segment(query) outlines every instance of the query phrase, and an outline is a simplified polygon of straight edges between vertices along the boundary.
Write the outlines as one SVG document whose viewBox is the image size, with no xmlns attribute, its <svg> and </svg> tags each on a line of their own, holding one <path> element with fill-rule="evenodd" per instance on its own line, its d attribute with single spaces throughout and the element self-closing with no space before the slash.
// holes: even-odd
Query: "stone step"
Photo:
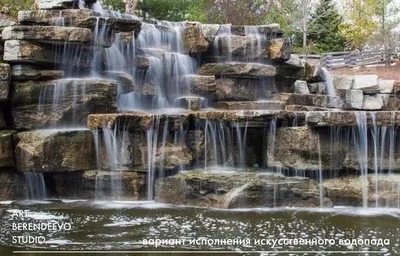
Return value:
<svg viewBox="0 0 400 256">
<path fill-rule="evenodd" d="M 23 65 L 13 65 L 12 68 L 12 80 L 15 81 L 39 80 L 51 80 L 60 79 L 64 76 L 64 72 L 60 70 L 49 70 L 41 69 L 32 65 L 27 65 L 21 64 Z"/>
<path fill-rule="evenodd" d="M 365 114 L 367 126 L 373 126 L 375 121 L 376 126 L 396 126 L 400 125 L 400 111 L 384 111 L 372 112 L 350 111 L 316 111 L 312 112 L 306 113 L 306 121 L 308 125 L 316 127 L 344 126 L 349 126 L 353 127 L 358 125 L 357 119 L 362 119 L 362 115 Z"/>
<path fill-rule="evenodd" d="M 136 111 L 132 112 L 108 114 L 93 114 L 89 115 L 87 125 L 91 129 L 101 129 L 105 127 L 112 129 L 120 124 L 125 124 L 124 128 L 130 130 L 148 130 L 152 127 L 154 119 L 157 118 L 161 123 L 165 123 L 168 119 L 168 128 L 171 130 L 177 130 L 188 126 L 190 121 L 204 121 L 237 122 L 257 122 L 264 123 L 273 119 L 283 120 L 281 121 L 296 119 L 299 125 L 304 124 L 306 112 L 296 111 L 270 110 L 205 110 L 203 111 L 186 111 L 178 113 L 160 113 L 154 114 Z"/>
<path fill-rule="evenodd" d="M 310 106 L 326 108 L 342 108 L 343 104 L 343 100 L 339 97 L 334 97 L 326 95 L 306 94 L 293 94 L 288 98 L 287 103 L 289 105 L 295 105 Z"/>
<path fill-rule="evenodd" d="M 276 75 L 276 70 L 274 66 L 257 63 L 252 63 L 230 62 L 226 62 L 224 63 L 209 63 L 204 65 L 199 68 L 198 73 L 200 75 L 212 75 L 218 77 L 226 77 L 253 78 L 257 79 L 261 77 L 271 77 Z"/>
<path fill-rule="evenodd" d="M 280 101 L 237 101 L 233 102 L 217 102 L 213 104 L 214 107 L 218 109 L 231 110 L 283 110 L 285 106 L 285 103 Z"/>
<path fill-rule="evenodd" d="M 18 171 L 23 172 L 63 172 L 93 170 L 96 168 L 96 153 L 93 134 L 90 130 L 38 130 L 17 133 L 14 135 L 16 164 Z"/>
<path fill-rule="evenodd" d="M 2 40 L 30 40 L 42 42 L 59 42 L 63 44 L 66 43 L 80 43 L 84 44 L 92 42 L 92 33 L 89 29 L 85 28 L 68 27 L 54 26 L 12 26 L 10 27 L 5 27 L 2 32 Z"/>
<path fill-rule="evenodd" d="M 105 17 L 101 17 L 100 14 L 89 9 L 60 9 L 58 10 L 46 10 L 24 11 L 18 11 L 18 20 L 21 25 L 39 25 L 46 26 L 55 25 L 57 21 L 64 23 L 64 26 L 77 27 L 93 29 L 98 25 L 103 26 L 105 23 L 109 28 L 115 32 L 135 32 L 135 34 L 140 33 L 141 21 L 131 18 Z"/>
<path fill-rule="evenodd" d="M 33 64 L 57 65 L 62 64 L 68 66 L 84 68 L 91 68 L 93 59 L 93 48 L 79 45 L 69 45 L 65 46 L 65 50 L 68 54 L 63 55 L 63 51 L 57 51 L 50 45 L 46 45 L 31 41 L 23 40 L 7 40 L 4 44 L 4 61 L 11 63 L 22 64 L 20 63 Z"/>
</svg>

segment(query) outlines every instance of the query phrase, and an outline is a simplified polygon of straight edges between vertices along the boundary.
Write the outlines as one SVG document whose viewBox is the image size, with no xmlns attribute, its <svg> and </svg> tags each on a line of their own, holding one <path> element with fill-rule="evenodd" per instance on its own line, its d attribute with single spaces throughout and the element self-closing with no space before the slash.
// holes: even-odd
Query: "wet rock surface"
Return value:
<svg viewBox="0 0 400 256">
<path fill-rule="evenodd" d="M 270 77 L 276 75 L 276 70 L 273 66 L 256 63 L 250 63 L 228 62 L 223 63 L 212 63 L 206 64 L 200 67 L 197 74 L 204 75 L 213 75 L 217 77 L 225 76 L 228 77 L 247 77 L 251 78 L 264 77 Z"/>
<path fill-rule="evenodd" d="M 2 32 L 2 40 L 30 40 L 46 42 L 51 42 L 74 43 L 89 43 L 92 39 L 92 34 L 89 29 L 81 28 L 66 27 L 56 26 L 13 26 L 4 28 Z"/>
<path fill-rule="evenodd" d="M 365 199 L 368 207 L 392 207 L 397 208 L 399 203 L 398 199 L 400 184 L 400 177 L 398 174 L 386 175 L 380 174 L 376 176 L 372 174 L 365 177 L 357 176 L 351 176 L 325 180 L 324 185 L 327 195 L 335 205 L 340 205 L 363 206 L 363 191 L 368 195 Z M 364 190 L 363 187 L 364 182 L 365 183 Z"/>
<path fill-rule="evenodd" d="M 15 147 L 15 156 L 17 160 L 17 169 L 21 172 L 63 172 L 83 170 L 93 170 L 96 166 L 94 142 L 92 132 L 88 130 L 44 130 L 38 131 L 21 132 L 14 135 Z"/>
<path fill-rule="evenodd" d="M 161 178 L 156 181 L 155 196 L 155 200 L 159 202 L 182 205 L 231 209 L 236 208 L 271 207 L 319 207 L 319 194 L 318 187 L 316 182 L 307 178 L 297 177 L 286 177 L 278 174 L 262 173 L 218 171 L 219 170 L 211 171 L 204 170 L 202 171 L 194 171 L 182 172 L 174 176 L 165 178 Z M 325 203 L 330 204 L 329 199 Z"/>
<path fill-rule="evenodd" d="M 71 122 L 82 125 L 86 124 L 87 116 L 92 113 L 104 113 L 116 111 L 116 105 L 117 87 L 116 82 L 112 80 L 96 79 L 63 79 L 59 80 L 52 80 L 39 83 L 35 81 L 15 82 L 11 100 L 13 107 L 12 113 L 14 124 L 17 129 L 32 129 L 46 127 L 53 125 L 66 125 Z M 57 92 L 62 92 L 62 94 L 58 95 Z M 54 99 L 54 95 L 59 96 Z"/>
</svg>

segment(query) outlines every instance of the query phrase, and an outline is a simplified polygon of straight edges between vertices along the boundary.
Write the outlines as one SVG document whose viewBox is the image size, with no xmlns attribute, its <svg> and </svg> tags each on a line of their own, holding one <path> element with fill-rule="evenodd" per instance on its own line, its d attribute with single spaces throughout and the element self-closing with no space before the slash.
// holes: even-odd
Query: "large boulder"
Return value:
<svg viewBox="0 0 400 256">
<path fill-rule="evenodd" d="M 342 98 L 343 102 L 343 108 L 346 109 L 362 109 L 363 107 L 364 95 L 362 90 L 357 90 L 347 89 L 341 90 L 343 89 L 338 89 L 340 90 L 337 90 L 338 95 Z"/>
<path fill-rule="evenodd" d="M 118 32 L 135 32 L 135 34 L 139 33 L 141 28 L 141 21 L 137 19 L 133 19 L 132 16 L 128 16 L 122 15 L 122 17 L 109 17 L 101 16 L 100 13 L 87 9 L 61 9 L 57 10 L 46 10 L 24 11 L 18 11 L 18 20 L 21 25 L 40 25 L 44 26 L 55 25 L 61 21 L 65 26 L 74 27 L 88 28 L 93 30 L 97 27 L 107 26 L 109 31 Z"/>
<path fill-rule="evenodd" d="M 4 46 L 4 60 L 11 63 L 22 63 L 45 64 L 62 64 L 67 66 L 71 66 L 83 68 L 91 68 L 94 54 L 92 48 L 80 45 L 70 45 L 62 46 L 65 50 L 55 51 L 52 46 L 31 41 L 21 40 L 6 40 Z M 71 51 L 80 54 L 70 54 Z M 64 52 L 68 52 L 68 54 L 63 54 Z"/>
<path fill-rule="evenodd" d="M 321 166 L 323 170 L 340 170 L 343 168 L 347 150 L 347 145 L 343 145 L 339 143 L 333 148 L 331 148 L 332 142 L 329 133 L 320 132 L 320 133 L 307 126 L 300 127 L 281 127 L 276 130 L 276 135 L 274 139 L 274 145 L 269 145 L 268 154 L 268 166 L 278 166 L 286 169 L 309 170 L 319 170 Z M 318 150 L 318 145 L 320 145 L 320 153 Z M 318 159 L 321 158 L 321 163 Z"/>
<path fill-rule="evenodd" d="M 215 76 L 209 76 L 189 75 L 185 75 L 187 76 L 183 76 L 183 83 L 185 83 L 189 86 L 191 94 L 204 97 L 210 98 L 214 98 L 217 89 L 216 86 L 216 81 Z"/>
<path fill-rule="evenodd" d="M 268 98 L 275 89 L 268 86 L 269 85 L 268 81 L 254 79 L 250 79 L 228 78 L 221 78 L 216 80 L 216 97 L 217 101 L 254 101 Z"/>
<path fill-rule="evenodd" d="M 63 125 L 85 125 L 88 115 L 94 113 L 110 113 L 116 111 L 117 84 L 114 80 L 94 79 L 62 79 L 60 80 L 52 80 L 39 83 L 35 81 L 17 82 L 13 82 L 12 103 L 12 115 L 14 120 L 14 124 L 17 129 L 32 129 Z"/>
<path fill-rule="evenodd" d="M 217 45 L 218 49 L 218 56 L 229 56 L 235 59 L 258 59 L 264 56 L 268 55 L 268 52 L 266 40 L 260 37 L 252 36 L 223 35 L 218 37 L 218 41 Z"/>
<path fill-rule="evenodd" d="M 16 131 L 5 130 L 1 130 L 0 133 L 0 168 L 5 167 L 11 167 L 15 166 L 14 156 L 13 147 L 13 141 L 12 137 L 15 132 Z"/>
<path fill-rule="evenodd" d="M 280 38 L 276 39 L 271 39 L 268 43 L 268 59 L 275 62 L 282 62 L 287 61 L 289 60 L 291 55 L 289 42 L 287 40 Z"/>
<path fill-rule="evenodd" d="M 164 203 L 204 207 L 223 208 L 227 209 L 236 208 L 275 207 L 320 207 L 319 189 L 318 184 L 312 179 L 301 177 L 287 177 L 277 174 L 223 171 L 204 170 L 196 171 L 182 172 L 177 175 L 165 178 L 160 178 L 156 180 L 155 193 L 155 201 Z M 327 199 L 324 200 L 325 205 L 330 205 L 330 201 Z"/>
<path fill-rule="evenodd" d="M 250 78 L 271 77 L 276 75 L 276 71 L 275 67 L 268 65 L 257 63 L 251 63 L 229 62 L 223 63 L 209 63 L 204 65 L 199 68 L 198 73 L 201 75 L 209 75 L 219 77 L 223 76 L 230 77 Z"/>
<path fill-rule="evenodd" d="M 93 133 L 89 130 L 42 130 L 38 131 L 21 132 L 14 135 L 14 139 L 16 144 L 15 151 L 16 164 L 18 171 L 25 172 L 65 172 L 74 171 L 93 170 L 96 166 L 96 151 L 93 137 Z"/>
<path fill-rule="evenodd" d="M 50 42 L 71 43 L 81 43 L 83 44 L 92 42 L 92 34 L 90 30 L 86 28 L 65 27 L 59 26 L 13 26 L 4 28 L 2 32 L 2 36 L 3 40 L 31 40 L 45 42 Z"/>
<path fill-rule="evenodd" d="M 323 182 L 327 195 L 332 201 L 336 205 L 363 206 L 363 184 L 365 184 L 364 191 L 367 191 L 364 199 L 370 207 L 388 207 L 397 208 L 399 203 L 398 199 L 400 184 L 400 175 L 396 174 L 386 175 L 381 174 L 377 176 L 369 175 L 364 177 L 360 176 L 351 176 L 332 179 L 328 179 Z"/>
<path fill-rule="evenodd" d="M 200 27 L 201 26 L 195 25 L 190 25 L 192 26 L 187 26 L 183 29 L 182 34 L 183 45 L 185 53 L 194 54 L 202 53 L 207 51 L 209 47 L 209 43 L 207 39 L 204 36 Z"/>
<path fill-rule="evenodd" d="M 345 75 L 332 75 L 332 80 L 334 88 L 338 90 L 349 90 L 353 88 L 353 84 L 354 78 L 353 76 Z"/>
<path fill-rule="evenodd" d="M 10 65 L 4 63 L 0 63 L 0 102 L 8 101 L 10 90 L 11 72 Z"/>
<path fill-rule="evenodd" d="M 366 93 L 378 93 L 380 89 L 378 83 L 378 76 L 376 75 L 356 75 L 354 77 L 352 89 L 357 89 L 361 90 Z"/>
</svg>

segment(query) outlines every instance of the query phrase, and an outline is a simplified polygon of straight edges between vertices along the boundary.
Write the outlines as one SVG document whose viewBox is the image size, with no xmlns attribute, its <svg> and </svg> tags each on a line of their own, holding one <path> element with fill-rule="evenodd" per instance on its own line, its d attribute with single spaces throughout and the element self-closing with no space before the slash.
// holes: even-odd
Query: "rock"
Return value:
<svg viewBox="0 0 400 256">
<path fill-rule="evenodd" d="M 265 40 L 255 36 L 245 36 L 227 35 L 223 35 L 218 37 L 218 56 L 228 56 L 234 59 L 245 59 L 247 60 L 258 59 L 264 56 L 268 56 L 267 44 Z"/>
<path fill-rule="evenodd" d="M 382 96 L 378 94 L 374 94 L 376 95 L 365 95 L 363 101 L 363 107 L 361 107 L 365 110 L 380 110 L 383 108 L 384 104 L 384 102 Z"/>
<path fill-rule="evenodd" d="M 213 104 L 214 107 L 218 109 L 231 110 L 283 110 L 285 107 L 285 103 L 280 101 L 229 101 L 225 102 L 217 102 Z"/>
<path fill-rule="evenodd" d="M 4 28 L 2 32 L 2 36 L 3 40 L 32 40 L 42 42 L 59 42 L 63 44 L 68 43 L 81 43 L 83 44 L 92 42 L 92 34 L 90 30 L 86 28 L 63 27 L 61 26 L 13 26 Z"/>
<path fill-rule="evenodd" d="M 92 170 L 94 171 L 89 171 L 66 173 L 53 173 L 51 176 L 55 183 L 55 190 L 56 197 L 60 198 L 110 200 L 124 200 L 137 201 L 147 199 L 147 176 L 145 173 L 129 171 L 108 171 Z M 114 185 L 118 183 L 118 187 Z"/>
<path fill-rule="evenodd" d="M 118 95 L 131 92 L 134 90 L 134 83 L 133 79 L 131 75 L 125 72 L 119 71 L 105 71 L 104 74 L 105 74 L 107 79 L 109 79 L 116 80 L 118 85 Z"/>
<path fill-rule="evenodd" d="M 188 84 L 188 85 L 190 89 L 190 93 L 194 95 L 210 98 L 215 98 L 216 88 L 216 83 L 215 76 L 207 76 L 191 75 L 187 75 L 182 77 L 184 83 Z"/>
<path fill-rule="evenodd" d="M 318 145 L 320 145 L 321 151 L 320 149 L 321 165 L 323 170 L 342 170 L 344 165 L 344 161 L 346 157 L 347 147 L 339 143 L 335 144 L 335 147 L 331 147 L 332 143 L 330 135 L 328 132 L 318 132 L 309 127 L 303 126 L 305 127 L 281 127 L 276 130 L 275 141 L 273 148 L 268 150 L 268 167 L 279 166 L 285 169 L 308 170 L 314 170 L 318 171 L 320 168 Z"/>
<path fill-rule="evenodd" d="M 60 70 L 43 70 L 31 65 L 13 65 L 12 68 L 12 80 L 15 81 L 39 80 L 50 80 L 59 79 L 63 77 L 64 76 L 64 72 Z"/>
<path fill-rule="evenodd" d="M 274 66 L 255 63 L 250 63 L 228 62 L 223 63 L 209 63 L 201 66 L 198 71 L 199 75 L 213 75 L 217 77 L 225 76 L 228 77 L 253 78 L 266 77 L 270 77 L 276 75 L 276 70 Z"/>
<path fill-rule="evenodd" d="M 136 68 L 141 69 L 148 69 L 150 65 L 150 61 L 148 57 L 146 57 L 140 56 L 142 57 L 137 57 L 136 60 Z"/>
<path fill-rule="evenodd" d="M 217 101 L 253 101 L 270 98 L 271 92 L 275 88 L 268 88 L 269 83 L 267 81 L 251 79 L 243 78 L 245 79 L 233 78 L 222 78 L 216 80 L 216 97 Z"/>
<path fill-rule="evenodd" d="M 182 37 L 184 50 L 185 53 L 194 54 L 205 52 L 208 50 L 210 44 L 204 36 L 201 30 L 200 26 L 195 25 L 197 26 L 187 26 L 183 29 L 182 33 Z"/>
<path fill-rule="evenodd" d="M 310 93 L 315 94 L 327 94 L 326 86 L 324 82 L 320 82 L 316 83 L 308 83 L 308 86 Z"/>
<path fill-rule="evenodd" d="M 62 79 L 60 80 L 52 80 L 39 83 L 35 81 L 17 82 L 13 83 L 12 104 L 12 115 L 14 120 L 14 124 L 17 129 L 30 129 L 43 128 L 55 125 L 67 125 L 72 123 L 76 126 L 86 124 L 87 116 L 92 113 L 108 113 L 116 111 L 117 84 L 113 81 L 100 79 Z M 61 90 L 64 94 L 58 94 Z"/>
<path fill-rule="evenodd" d="M 385 175 L 381 174 L 376 177 L 375 175 L 369 175 L 365 177 L 366 184 L 367 198 L 366 198 L 368 206 L 375 207 L 378 203 L 378 207 L 387 207 L 398 208 L 398 196 L 400 180 L 400 176 L 397 174 Z M 335 205 L 358 206 L 358 207 L 363 206 L 363 177 L 357 176 L 350 176 L 333 179 L 328 179 L 323 182 L 327 195 Z M 376 191 L 376 187 L 378 187 L 378 191 Z"/>
<path fill-rule="evenodd" d="M 297 80 L 294 85 L 295 91 L 295 93 L 300 94 L 310 94 L 310 90 L 309 89 L 306 81 Z"/>
<path fill-rule="evenodd" d="M 15 171 L 11 169 L 12 170 L 1 170 L 0 173 L 0 201 L 15 200 L 27 199 L 26 198 L 27 192 L 26 184 L 25 186 L 25 181 L 22 174 Z"/>
<path fill-rule="evenodd" d="M 318 112 L 312 112 L 306 113 L 306 121 L 309 126 L 321 127 L 340 126 L 348 126 L 352 127 L 357 126 L 357 118 L 363 113 L 359 111 L 334 111 L 336 112 L 328 111 L 320 111 Z M 378 126 L 391 126 L 395 125 L 400 122 L 400 116 L 397 112 L 385 111 L 380 111 L 375 113 L 373 112 L 366 112 L 367 124 L 370 128 L 374 124 L 373 119 L 375 119 L 375 124 Z M 371 116 L 374 115 L 374 118 Z"/>
<path fill-rule="evenodd" d="M 202 33 L 204 37 L 209 43 L 209 45 L 212 45 L 217 35 L 220 28 L 220 25 L 218 24 L 200 24 L 201 33 Z"/>
<path fill-rule="evenodd" d="M 326 95 L 303 94 L 292 94 L 288 100 L 287 99 L 287 104 L 290 105 L 296 105 L 313 106 L 327 108 L 340 108 L 343 106 L 343 102 L 341 98 L 336 96 L 334 97 Z"/>
<path fill-rule="evenodd" d="M 269 41 L 268 50 L 268 59 L 275 62 L 282 62 L 287 61 L 290 59 L 291 55 L 289 42 L 287 40 L 280 38 L 276 39 L 272 39 Z"/>
<path fill-rule="evenodd" d="M 384 94 L 389 94 L 393 92 L 393 91 L 395 80 L 386 80 L 378 79 L 379 93 Z"/>
<path fill-rule="evenodd" d="M 10 91 L 10 84 L 11 78 L 10 65 L 4 63 L 0 63 L 0 102 L 3 102 L 8 100 Z"/>
<path fill-rule="evenodd" d="M 86 130 L 43 130 L 38 131 L 21 132 L 14 135 L 14 139 L 16 144 L 15 151 L 16 164 L 18 171 L 25 172 L 64 172 L 90 170 L 96 169 L 96 153 L 92 131 Z"/>
<path fill-rule="evenodd" d="M 0 168 L 5 167 L 14 167 L 15 165 L 13 147 L 13 142 L 12 137 L 15 132 L 16 131 L 3 130 L 1 131 L 0 132 Z"/>
<path fill-rule="evenodd" d="M 177 175 L 165 178 L 156 179 L 155 194 L 155 201 L 165 203 L 183 205 L 229 209 L 236 208 L 273 207 L 319 207 L 319 191 L 317 183 L 313 180 L 301 177 L 287 177 L 277 174 L 241 172 L 201 171 L 191 171 L 187 172 L 182 172 Z"/>
<path fill-rule="evenodd" d="M 93 51 L 89 48 L 79 45 L 63 46 L 64 50 L 54 51 L 51 45 L 45 45 L 30 41 L 18 40 L 6 40 L 4 46 L 4 60 L 11 63 L 15 63 L 52 64 L 62 64 L 68 66 L 78 67 L 85 68 L 92 68 Z M 72 51 L 80 54 L 74 55 L 62 54 L 64 51 L 68 52 Z"/>
<path fill-rule="evenodd" d="M 365 93 L 378 93 L 380 88 L 379 89 L 378 82 L 378 76 L 374 75 L 356 75 L 354 77 L 352 89 L 359 89 L 363 91 Z"/>
<path fill-rule="evenodd" d="M 400 92 L 400 81 L 396 80 L 394 83 L 393 88 L 393 93 L 395 94 L 399 94 Z"/>
<path fill-rule="evenodd" d="M 109 31 L 118 32 L 135 32 L 135 34 L 139 33 L 141 28 L 141 21 L 136 19 L 132 19 L 132 16 L 121 15 L 124 16 L 120 18 L 116 17 L 101 17 L 100 13 L 87 9 L 61 9 L 57 10 L 46 10 L 24 11 L 18 11 L 18 20 L 21 25 L 41 25 L 43 26 L 56 25 L 57 22 L 62 21 L 66 27 L 74 27 L 87 28 L 94 30 L 98 26 L 102 27 L 102 26 L 106 25 Z"/>
<path fill-rule="evenodd" d="M 192 96 L 184 96 L 177 99 L 177 104 L 181 107 L 187 110 L 195 111 L 199 111 L 201 106 L 201 101 L 204 100 L 200 97 Z"/>
<path fill-rule="evenodd" d="M 166 143 L 166 145 L 161 147 L 157 148 L 157 151 L 155 159 L 155 164 L 156 168 L 167 170 L 171 170 L 176 169 L 180 167 L 187 166 L 191 164 L 193 160 L 193 156 L 189 149 L 186 145 L 175 145 L 171 143 Z"/>
<path fill-rule="evenodd" d="M 333 84 L 334 88 L 338 90 L 342 89 L 344 90 L 348 90 L 353 88 L 353 84 L 354 78 L 353 76 L 343 75 L 332 75 Z"/>
<path fill-rule="evenodd" d="M 349 89 L 345 90 L 337 90 L 338 95 L 343 99 L 343 104 L 344 102 L 343 108 L 346 109 L 363 109 L 363 102 L 364 98 L 363 91 L 361 90 L 354 90 Z"/>
</svg>

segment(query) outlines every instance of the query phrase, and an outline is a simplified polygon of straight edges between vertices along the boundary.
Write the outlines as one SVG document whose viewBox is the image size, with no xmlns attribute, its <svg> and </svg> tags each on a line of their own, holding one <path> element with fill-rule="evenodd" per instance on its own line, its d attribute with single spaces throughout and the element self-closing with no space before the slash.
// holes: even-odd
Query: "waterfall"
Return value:
<svg viewBox="0 0 400 256">
<path fill-rule="evenodd" d="M 334 97 L 332 96 L 336 96 L 335 88 L 334 87 L 332 78 L 328 70 L 324 67 L 323 67 L 318 71 L 320 71 L 319 74 L 324 82 L 328 95 Z"/>
<path fill-rule="evenodd" d="M 24 176 L 26 183 L 28 195 L 28 199 L 33 200 L 39 200 L 46 199 L 47 197 L 47 193 L 46 186 L 44 178 L 43 173 L 28 172 L 24 172 Z"/>
<path fill-rule="evenodd" d="M 368 134 L 367 119 L 366 112 L 362 111 L 357 112 L 356 119 L 357 117 L 358 136 L 359 156 L 361 175 L 362 193 L 363 202 L 362 203 L 364 209 L 368 207 L 368 177 L 367 178 L 368 172 Z"/>
</svg>

